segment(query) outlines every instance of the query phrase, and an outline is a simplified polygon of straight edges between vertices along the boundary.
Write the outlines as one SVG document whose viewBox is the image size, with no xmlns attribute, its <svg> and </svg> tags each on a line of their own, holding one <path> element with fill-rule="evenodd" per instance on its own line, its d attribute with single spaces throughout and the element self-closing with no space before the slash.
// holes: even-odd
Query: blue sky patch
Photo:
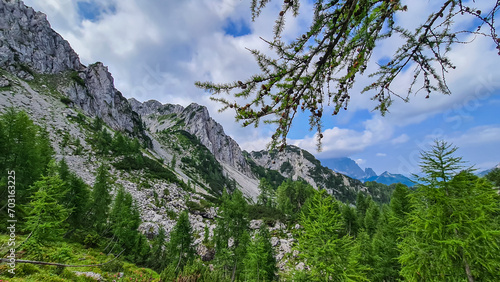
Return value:
<svg viewBox="0 0 500 282">
<path fill-rule="evenodd" d="M 116 7 L 112 5 L 107 7 L 105 7 L 101 4 L 100 4 L 93 0 L 89 1 L 81 1 L 77 2 L 78 12 L 79 14 L 83 19 L 95 22 L 99 20 L 101 15 L 104 14 L 112 14 L 116 13 Z"/>
<path fill-rule="evenodd" d="M 251 29 L 250 28 L 243 20 L 233 21 L 232 19 L 228 19 L 224 27 L 224 31 L 226 35 L 229 35 L 234 37 L 238 37 L 247 35 L 251 33 Z"/>
</svg>

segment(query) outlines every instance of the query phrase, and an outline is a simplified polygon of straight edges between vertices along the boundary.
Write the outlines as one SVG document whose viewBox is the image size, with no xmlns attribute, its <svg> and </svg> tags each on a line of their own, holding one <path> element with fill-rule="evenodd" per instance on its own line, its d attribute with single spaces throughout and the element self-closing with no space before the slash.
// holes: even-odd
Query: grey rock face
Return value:
<svg viewBox="0 0 500 282">
<path fill-rule="evenodd" d="M 295 146 L 287 146 L 285 150 L 281 152 L 271 152 L 265 151 L 251 152 L 250 156 L 257 165 L 280 172 L 283 176 L 294 180 L 303 179 L 316 189 L 324 189 L 331 194 L 342 200 L 350 199 L 354 198 L 358 191 L 366 191 L 366 189 L 359 180 L 353 179 L 343 174 L 337 173 L 326 167 L 322 166 L 320 161 L 315 158 L 312 154 Z"/>
<path fill-rule="evenodd" d="M 170 123 L 159 123 L 155 116 L 163 116 L 172 114 L 176 114 L 177 118 L 184 121 L 183 129 L 199 138 L 200 143 L 207 147 L 217 160 L 234 168 L 248 177 L 254 177 L 248 164 L 238 144 L 230 137 L 226 135 L 221 125 L 211 118 L 206 107 L 194 103 L 185 108 L 179 105 L 166 104 L 164 105 L 157 101 L 153 100 L 141 103 L 134 99 L 129 100 L 133 110 L 141 115 L 152 132 L 157 130 L 161 131 L 174 125 Z"/>
<path fill-rule="evenodd" d="M 85 82 L 85 86 L 75 83 L 62 91 L 79 107 L 91 116 L 100 118 L 113 129 L 133 133 L 142 127 L 142 122 L 139 115 L 133 111 L 131 106 L 127 99 L 114 87 L 114 80 L 107 67 L 99 62 L 89 66 L 79 73 L 80 78 Z"/>
<path fill-rule="evenodd" d="M 0 0 L 0 67 L 8 68 L 16 74 L 24 71 L 24 78 L 27 78 L 26 71 L 26 67 L 36 72 L 50 74 L 72 69 L 77 70 L 82 68 L 79 58 L 67 41 L 62 38 L 59 34 L 52 30 L 45 14 L 40 12 L 36 12 L 31 8 L 26 6 L 20 1 L 16 1 Z"/>
</svg>

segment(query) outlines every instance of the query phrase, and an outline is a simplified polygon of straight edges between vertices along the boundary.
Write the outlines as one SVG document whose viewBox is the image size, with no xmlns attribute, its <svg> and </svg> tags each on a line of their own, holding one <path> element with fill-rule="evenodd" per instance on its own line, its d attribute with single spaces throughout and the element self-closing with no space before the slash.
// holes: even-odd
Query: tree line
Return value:
<svg viewBox="0 0 500 282">
<path fill-rule="evenodd" d="M 133 197 L 115 182 L 106 164 L 100 165 L 95 174 L 95 181 L 92 188 L 70 170 L 65 160 L 55 162 L 47 131 L 33 123 L 25 113 L 10 109 L 0 117 L 0 164 L 2 171 L 16 170 L 20 232 L 30 236 L 22 247 L 26 258 L 44 261 L 48 259 L 40 249 L 62 240 L 101 250 L 109 254 L 123 254 L 120 259 L 155 270 L 162 281 L 265 281 L 284 280 L 305 281 L 459 281 L 493 281 L 500 278 L 500 198 L 498 193 L 500 170 L 496 169 L 483 178 L 474 175 L 473 170 L 465 166 L 461 158 L 455 156 L 456 147 L 438 140 L 430 151 L 422 153 L 420 183 L 413 190 L 401 184 L 395 185 L 389 203 L 380 204 L 367 195 L 358 192 L 355 204 L 342 203 L 324 191 L 317 191 L 303 181 L 285 180 L 277 187 L 263 178 L 258 186 L 261 192 L 256 203 L 250 205 L 239 190 L 225 190 L 218 202 L 218 212 L 212 237 L 207 224 L 201 245 L 214 255 L 203 260 L 198 256 L 193 243 L 198 235 L 193 231 L 187 210 L 180 213 L 176 224 L 169 234 L 161 226 L 155 238 L 149 239 L 137 230 L 141 222 L 139 211 Z M 278 221 L 285 223 L 295 239 L 293 254 L 288 254 L 285 269 L 278 270 L 275 250 L 271 243 L 271 237 L 282 238 L 279 230 L 269 231 L 268 227 Z M 6 230 L 5 198 L 6 189 L 2 189 L 0 199 L 2 207 L 1 219 L 2 229 Z M 249 227 L 250 219 L 263 219 L 259 229 L 253 232 Z M 0 181 L 5 188 L 7 172 Z M 134 144 L 133 140 L 114 144 Z M 127 137 L 115 135 L 114 140 Z M 137 154 L 136 145 L 130 147 Z"/>
</svg>

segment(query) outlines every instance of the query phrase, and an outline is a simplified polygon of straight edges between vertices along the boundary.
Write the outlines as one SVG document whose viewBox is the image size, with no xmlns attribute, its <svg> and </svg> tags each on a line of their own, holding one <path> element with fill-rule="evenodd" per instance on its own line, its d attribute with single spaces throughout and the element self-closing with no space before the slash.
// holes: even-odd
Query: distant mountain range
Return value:
<svg viewBox="0 0 500 282">
<path fill-rule="evenodd" d="M 322 159 L 321 161 L 323 165 L 331 169 L 336 172 L 341 173 L 364 182 L 369 181 L 373 181 L 384 184 L 389 185 L 395 183 L 401 183 L 406 185 L 410 187 L 416 184 L 407 177 L 400 174 L 394 174 L 386 171 L 379 175 L 378 176 L 372 168 L 366 168 L 364 170 L 353 160 L 347 157 L 342 158 Z"/>
<path fill-rule="evenodd" d="M 482 177 L 486 175 L 493 170 L 498 168 L 499 170 L 500 168 L 500 163 L 498 164 L 494 167 L 490 169 L 479 172 L 477 175 Z"/>
</svg>

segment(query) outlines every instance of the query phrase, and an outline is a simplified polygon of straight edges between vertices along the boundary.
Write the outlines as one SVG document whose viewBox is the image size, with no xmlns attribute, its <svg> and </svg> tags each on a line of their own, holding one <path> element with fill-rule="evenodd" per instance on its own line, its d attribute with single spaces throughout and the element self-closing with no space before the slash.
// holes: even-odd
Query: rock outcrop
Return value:
<svg viewBox="0 0 500 282">
<path fill-rule="evenodd" d="M 134 99 L 130 99 L 129 101 L 134 111 L 140 114 L 150 132 L 154 133 L 175 127 L 184 130 L 198 138 L 200 143 L 208 149 L 222 166 L 229 177 L 236 180 L 245 195 L 255 199 L 258 194 L 258 181 L 254 175 L 239 146 L 230 136 L 226 135 L 221 125 L 211 118 L 206 107 L 194 103 L 184 108 L 179 105 L 165 104 L 152 100 L 142 103 Z"/>
<path fill-rule="evenodd" d="M 366 188 L 362 185 L 361 181 L 354 179 L 339 173 L 337 173 L 326 167 L 322 166 L 320 161 L 315 158 L 312 154 L 295 146 L 287 146 L 282 152 L 268 151 L 251 152 L 249 157 L 253 162 L 262 167 L 277 171 L 286 178 L 290 178 L 294 180 L 304 180 L 316 189 L 324 189 L 329 193 L 333 195 L 340 200 L 347 201 L 351 201 L 355 200 L 357 194 L 360 190 L 366 192 Z"/>
<path fill-rule="evenodd" d="M 0 66 L 7 69 L 23 78 L 27 77 L 30 69 L 39 73 L 52 74 L 61 72 L 69 69 L 78 70 L 83 67 L 78 56 L 71 47 L 70 44 L 51 28 L 45 14 L 40 12 L 36 12 L 31 8 L 26 6 L 20 1 L 16 1 L 0 0 Z"/>
<path fill-rule="evenodd" d="M 123 97 L 122 93 L 114 87 L 114 79 L 106 66 L 99 62 L 85 68 L 76 75 L 82 80 L 77 79 L 72 84 L 61 89 L 73 103 L 91 116 L 100 118 L 113 129 L 126 132 L 133 135 L 139 135 L 143 132 L 141 117 L 133 111 L 131 106 L 127 99 Z"/>
</svg>

